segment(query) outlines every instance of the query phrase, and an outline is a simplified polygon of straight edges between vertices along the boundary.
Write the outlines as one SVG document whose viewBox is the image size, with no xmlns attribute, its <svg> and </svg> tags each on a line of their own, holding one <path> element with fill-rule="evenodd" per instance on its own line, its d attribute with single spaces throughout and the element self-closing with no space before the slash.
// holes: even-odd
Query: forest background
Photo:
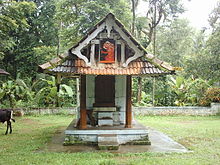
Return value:
<svg viewBox="0 0 220 165">
<path fill-rule="evenodd" d="M 154 54 L 159 58 L 169 63 L 177 68 L 176 75 L 163 77 L 137 77 L 133 78 L 133 104 L 137 106 L 159 106 L 208 105 L 212 102 L 220 102 L 220 11 L 220 1 L 216 2 L 216 7 L 210 12 L 209 23 L 212 31 L 204 29 L 200 30 L 192 28 L 187 19 L 181 19 L 180 16 L 185 10 L 181 0 L 145 0 L 148 4 L 146 11 L 144 16 L 137 16 L 137 7 L 140 0 L 25 0 L 0 0 L 0 68 L 4 69 L 11 74 L 7 77 L 4 76 L 0 77 L 0 108 L 7 107 L 19 108 L 26 107 L 51 107 L 60 106 L 67 107 L 77 105 L 76 93 L 77 95 L 76 79 L 72 78 L 62 78 L 62 83 L 58 92 L 55 77 L 43 74 L 38 72 L 38 65 L 42 64 L 52 59 L 67 50 L 83 37 L 89 29 L 110 12 L 114 14 L 146 49 L 149 52 Z"/>
</svg>

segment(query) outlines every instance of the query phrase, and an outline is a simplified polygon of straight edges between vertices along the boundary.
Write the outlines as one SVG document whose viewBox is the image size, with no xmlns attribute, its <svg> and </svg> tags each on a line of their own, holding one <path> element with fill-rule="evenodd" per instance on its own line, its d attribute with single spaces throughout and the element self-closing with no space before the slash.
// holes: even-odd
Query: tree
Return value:
<svg viewBox="0 0 220 165">
<path fill-rule="evenodd" d="M 23 77 L 35 77 L 38 68 L 37 66 L 47 61 L 53 57 L 58 53 L 56 48 L 58 44 L 58 29 L 56 25 L 54 17 L 55 13 L 55 0 L 49 0 L 46 1 L 42 0 L 32 0 L 36 6 L 36 10 L 29 16 L 27 20 L 29 25 L 27 32 L 23 33 L 19 36 L 20 40 L 19 45 L 18 43 L 19 48 L 16 53 L 17 55 L 15 59 L 17 66 L 17 71 L 22 74 Z"/>
<path fill-rule="evenodd" d="M 188 20 L 182 19 L 176 19 L 168 26 L 163 26 L 158 28 L 157 41 L 156 49 L 156 53 L 158 57 L 174 66 L 179 67 L 183 67 L 185 59 L 188 55 L 190 59 L 194 48 L 194 35 L 195 31 L 191 26 L 190 28 Z"/>
<path fill-rule="evenodd" d="M 146 18 L 142 17 L 136 20 L 138 20 L 138 21 L 136 29 L 140 40 L 145 47 L 148 47 L 152 41 L 153 39 L 154 41 L 154 45 L 155 45 L 156 39 L 156 28 L 162 20 L 163 19 L 164 21 L 169 20 L 170 17 L 173 17 L 180 13 L 181 13 L 184 11 L 182 5 L 180 4 L 180 0 L 149 0 L 148 2 L 149 4 L 148 9 L 146 13 Z M 142 88 L 142 78 L 140 77 L 139 76 L 138 80 L 140 84 L 138 88 L 138 92 L 137 97 L 138 102 L 140 102 L 141 98 Z M 155 52 L 155 46 L 152 46 L 154 47 L 154 54 Z M 154 34 L 154 39 L 153 37 Z M 145 37 L 140 37 L 143 36 Z"/>
<path fill-rule="evenodd" d="M 216 8 L 213 10 L 210 16 L 209 22 L 212 28 L 212 33 L 210 37 L 207 42 L 207 52 L 210 56 L 209 57 L 209 65 L 207 69 L 208 73 L 209 71 L 210 78 L 211 78 L 219 84 L 220 84 L 220 79 L 219 81 L 220 73 L 220 48 L 219 50 L 220 44 L 220 1 L 218 1 Z"/>
<path fill-rule="evenodd" d="M 139 3 L 139 0 L 131 0 L 132 8 L 132 24 L 131 31 L 134 36 L 135 36 L 135 31 L 136 17 L 136 10 Z"/>
<path fill-rule="evenodd" d="M 209 19 L 209 23 L 213 30 L 213 32 L 217 30 L 219 30 L 220 26 L 220 1 L 218 1 L 216 6 L 211 13 Z"/>
<path fill-rule="evenodd" d="M 220 43 L 220 27 L 219 30 L 214 31 L 207 42 L 207 54 L 208 56 L 206 68 L 206 72 L 208 75 L 207 79 L 211 79 L 219 83 L 220 85 L 220 79 L 219 81 L 220 73 L 220 49 L 219 51 Z"/>
<path fill-rule="evenodd" d="M 17 50 L 20 48 L 19 45 L 21 43 L 20 36 L 23 34 L 28 32 L 29 25 L 27 20 L 28 18 L 35 9 L 35 7 L 34 3 L 30 2 L 23 1 L 19 2 L 13 1 L 5 1 L 1 0 L 0 3 L 0 30 L 0 38 L 1 42 L 0 47 L 0 58 L 2 62 L 0 64 L 1 67 L 5 68 L 12 73 L 12 75 L 16 78 L 17 68 L 15 60 L 17 54 Z"/>
<path fill-rule="evenodd" d="M 220 53 L 219 49 L 220 45 L 220 22 L 219 24 L 220 16 L 219 12 L 220 8 L 220 3 L 218 3 L 217 7 L 214 9 L 210 16 L 210 17 L 209 21 L 212 28 L 212 33 L 207 37 L 205 34 L 204 30 L 203 30 L 199 32 L 195 33 L 194 41 L 194 45 L 193 52 L 187 56 L 186 56 L 184 65 L 185 75 L 188 76 L 193 75 L 195 79 L 196 78 L 201 78 L 205 80 L 209 80 L 213 85 L 215 82 L 219 82 L 220 72 L 219 73 L 220 67 Z"/>
<path fill-rule="evenodd" d="M 43 49 L 47 52 L 53 52 L 53 56 L 57 54 L 56 48 L 58 44 L 58 29 L 54 18 L 55 12 L 55 0 L 49 0 L 45 1 L 43 0 L 31 0 L 27 1 L 1 1 L 2 8 L 0 18 L 1 22 L 1 26 L 0 37 L 4 44 L 1 44 L 0 49 L 2 60 L 1 66 L 7 70 L 12 73 L 12 77 L 16 78 L 17 73 L 21 73 L 21 77 L 35 76 L 37 71 L 37 67 L 40 63 L 45 62 L 43 59 L 48 60 L 48 55 L 44 54 L 36 54 L 41 51 L 35 51 L 38 50 Z"/>
<path fill-rule="evenodd" d="M 75 44 L 82 36 L 84 36 L 87 31 L 96 24 L 99 20 L 105 16 L 110 12 L 111 12 L 116 15 L 118 19 L 124 23 L 126 27 L 130 27 L 129 23 L 131 19 L 129 3 L 125 0 L 121 0 L 117 1 L 113 0 L 92 0 L 94 1 L 88 0 L 61 0 L 57 2 L 56 15 L 56 19 L 57 21 L 60 26 L 59 31 L 59 36 L 62 49 L 61 51 L 65 50 L 69 48 Z"/>
<path fill-rule="evenodd" d="M 169 21 L 170 19 L 179 16 L 177 15 L 184 12 L 184 10 L 182 4 L 181 5 L 180 0 L 147 0 L 149 4 L 148 9 L 146 12 L 146 21 L 148 25 L 147 29 L 143 28 L 142 27 L 141 32 L 147 36 L 146 46 L 147 46 L 152 42 L 152 38 L 154 30 L 159 24 L 163 19 L 164 23 L 165 21 Z"/>
<path fill-rule="evenodd" d="M 193 42 L 191 54 L 189 51 L 189 53 L 184 55 L 183 66 L 184 71 L 183 72 L 184 76 L 188 77 L 201 78 L 205 80 L 208 80 L 210 75 L 209 76 L 209 72 L 207 69 L 209 66 L 209 58 L 210 56 L 208 52 L 207 54 L 207 36 L 205 33 L 205 31 L 201 30 L 203 31 L 194 32 L 196 33 L 190 35 L 192 35 Z"/>
</svg>

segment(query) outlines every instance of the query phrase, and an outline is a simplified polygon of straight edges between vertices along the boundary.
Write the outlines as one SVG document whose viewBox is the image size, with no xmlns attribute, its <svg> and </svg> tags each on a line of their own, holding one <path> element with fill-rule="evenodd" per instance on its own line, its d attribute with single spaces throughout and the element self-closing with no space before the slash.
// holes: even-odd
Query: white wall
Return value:
<svg viewBox="0 0 220 165">
<path fill-rule="evenodd" d="M 125 122 L 125 118 L 126 100 L 126 76 L 115 76 L 115 103 L 116 107 L 118 107 L 120 111 L 120 121 L 123 125 Z M 86 103 L 87 109 L 92 109 L 95 101 L 95 75 L 86 75 Z"/>
<path fill-rule="evenodd" d="M 126 102 L 126 76 L 116 76 L 115 79 L 115 102 L 116 106 L 120 108 L 120 121 L 123 125 L 125 122 L 125 118 Z"/>
</svg>

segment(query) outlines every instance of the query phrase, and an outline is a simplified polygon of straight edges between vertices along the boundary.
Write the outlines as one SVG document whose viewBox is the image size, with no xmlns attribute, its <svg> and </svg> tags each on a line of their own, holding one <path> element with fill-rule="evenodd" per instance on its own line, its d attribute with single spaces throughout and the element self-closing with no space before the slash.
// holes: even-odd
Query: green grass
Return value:
<svg viewBox="0 0 220 165">
<path fill-rule="evenodd" d="M 41 152 L 37 152 L 38 149 L 44 147 L 48 143 L 55 132 L 61 127 L 67 126 L 72 121 L 72 116 L 56 115 L 52 115 L 50 116 L 46 115 L 44 116 L 27 116 L 20 118 L 16 118 L 16 123 L 13 123 L 14 133 L 7 136 L 3 135 L 5 131 L 5 126 L 1 124 L 0 127 L 0 165 L 28 165 L 32 164 L 71 165 L 77 164 L 82 165 L 96 165 L 94 164 L 107 165 L 121 164 L 140 165 L 150 164 L 187 165 L 196 164 L 200 165 L 215 164 L 220 164 L 220 116 L 200 117 L 172 116 L 140 116 L 136 118 L 145 125 L 161 131 L 167 134 L 174 139 L 194 152 L 190 153 L 151 153 L 149 152 L 133 154 L 132 153 L 124 154 L 100 153 L 93 152 L 83 153 L 69 153 Z"/>
</svg>

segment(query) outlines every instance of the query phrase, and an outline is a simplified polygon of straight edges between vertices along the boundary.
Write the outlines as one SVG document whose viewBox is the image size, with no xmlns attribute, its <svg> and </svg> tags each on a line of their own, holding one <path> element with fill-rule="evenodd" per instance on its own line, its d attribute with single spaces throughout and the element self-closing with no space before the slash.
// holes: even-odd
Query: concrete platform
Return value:
<svg viewBox="0 0 220 165">
<path fill-rule="evenodd" d="M 98 145 L 98 137 L 101 135 L 116 135 L 118 145 L 125 144 L 142 144 L 140 145 L 146 144 L 150 144 L 150 142 L 148 136 L 148 130 L 142 125 L 135 121 L 133 121 L 133 123 L 132 128 L 124 128 L 124 125 L 114 126 L 100 126 L 98 127 L 88 126 L 88 128 L 83 130 L 80 130 L 75 127 L 75 122 L 73 121 L 68 127 L 65 131 L 65 136 L 64 145 L 74 145 L 81 144 L 90 145 L 88 144 Z M 105 142 L 107 143 L 111 142 L 106 137 Z"/>
<path fill-rule="evenodd" d="M 65 128 L 61 127 L 55 134 L 52 138 L 50 142 L 46 144 L 44 148 L 39 149 L 37 152 L 65 152 L 69 153 L 82 152 L 101 152 L 122 153 L 134 153 L 151 152 L 172 153 L 180 153 L 193 152 L 191 151 L 190 151 L 182 145 L 176 142 L 168 136 L 165 134 L 154 129 L 150 128 L 148 129 L 149 131 L 149 136 L 151 143 L 151 145 L 121 145 L 119 149 L 117 150 L 104 150 L 106 151 L 101 150 L 97 150 L 97 146 L 79 145 L 67 146 L 63 146 L 62 142 L 63 143 L 65 136 L 64 132 Z"/>
</svg>

